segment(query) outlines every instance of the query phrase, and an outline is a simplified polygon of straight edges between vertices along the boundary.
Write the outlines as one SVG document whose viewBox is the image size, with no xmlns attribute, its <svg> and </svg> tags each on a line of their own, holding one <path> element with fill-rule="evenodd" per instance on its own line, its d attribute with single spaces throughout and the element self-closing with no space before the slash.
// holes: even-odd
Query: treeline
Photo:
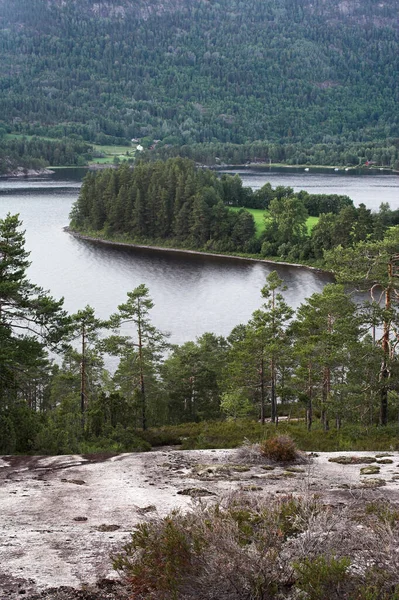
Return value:
<svg viewBox="0 0 399 600">
<path fill-rule="evenodd" d="M 127 165 L 94 173 L 88 173 L 83 183 L 79 197 L 71 211 L 71 227 L 79 231 L 132 242 L 155 244 L 218 252 L 240 252 L 262 257 L 307 261 L 322 261 L 324 252 L 340 245 L 344 248 L 352 247 L 361 241 L 382 239 L 386 230 L 399 222 L 399 211 L 392 211 L 386 203 L 381 205 L 379 212 L 373 213 L 362 204 L 357 209 L 348 196 L 310 194 L 304 191 L 295 193 L 291 187 L 279 186 L 273 189 L 269 182 L 256 191 L 242 185 L 241 177 L 224 174 L 219 178 L 213 171 L 198 168 L 188 159 L 175 158 L 163 162 L 139 163 L 133 170 Z M 256 232 L 253 215 L 247 209 L 264 209 L 264 226 L 261 232 Z M 309 231 L 308 216 L 319 217 L 317 224 Z M 231 211 L 231 207 L 239 207 L 239 211 Z"/>
<path fill-rule="evenodd" d="M 60 301 L 56 301 L 27 279 L 28 258 L 18 217 L 10 215 L 0 221 L 0 239 L 2 251 L 0 258 L 0 453 L 33 452 L 50 454 L 104 450 L 127 450 L 149 448 L 145 438 L 148 427 L 208 420 L 238 419 L 244 416 L 263 423 L 268 416 L 276 424 L 279 416 L 288 414 L 304 419 L 303 428 L 309 431 L 320 422 L 324 430 L 344 424 L 383 425 L 396 420 L 399 408 L 397 382 L 398 365 L 395 333 L 399 318 L 396 305 L 392 300 L 399 290 L 396 276 L 399 229 L 394 227 L 381 242 L 361 242 L 348 251 L 340 248 L 330 252 L 329 260 L 339 280 L 358 284 L 364 290 L 379 290 L 369 303 L 357 305 L 346 293 L 342 284 L 327 285 L 321 293 L 314 294 L 295 311 L 283 300 L 284 285 L 275 272 L 270 274 L 262 291 L 263 303 L 246 324 L 238 325 L 227 338 L 207 332 L 196 340 L 179 346 L 170 346 L 166 336 L 151 323 L 152 300 L 144 283 L 127 294 L 127 298 L 107 320 L 98 319 L 92 307 L 87 306 L 73 315 L 66 314 Z M 113 374 L 105 370 L 106 355 L 116 356 L 117 368 Z M 56 365 L 49 358 L 48 351 L 58 352 L 60 359 Z M 385 298 L 384 306 L 380 304 L 380 292 Z"/>
<path fill-rule="evenodd" d="M 47 140 L 40 138 L 24 138 L 8 139 L 0 135 L 0 174 L 6 174 L 20 167 L 27 169 L 40 169 L 49 166 L 84 166 L 91 157 L 92 149 L 88 144 L 80 140 L 75 140 L 70 138 L 66 138 L 59 141 L 53 140 Z"/>
<path fill-rule="evenodd" d="M 241 144 L 223 143 L 217 142 L 176 146 L 161 142 L 144 155 L 149 159 L 165 159 L 176 156 L 186 157 L 198 163 L 211 166 L 220 165 L 224 163 L 230 165 L 242 165 L 247 163 L 264 164 L 308 165 L 358 167 L 370 168 L 374 166 L 391 168 L 399 170 L 399 138 L 389 138 L 379 141 L 369 139 L 359 142 L 343 139 L 339 136 L 326 136 L 324 143 L 307 143 L 303 141 L 292 143 L 274 143 L 257 141 Z"/>
<path fill-rule="evenodd" d="M 92 142 L 103 143 L 114 139 L 148 138 L 173 146 L 200 144 L 242 145 L 264 140 L 275 148 L 287 148 L 288 160 L 317 163 L 355 164 L 362 155 L 354 146 L 358 143 L 365 153 L 379 141 L 382 148 L 375 150 L 377 163 L 392 166 L 392 150 L 399 135 L 397 109 L 397 68 L 398 54 L 397 6 L 395 0 L 345 3 L 345 9 L 332 0 L 314 3 L 309 0 L 251 0 L 245 3 L 227 0 L 212 3 L 156 1 L 149 7 L 147 2 L 94 3 L 90 0 L 62 2 L 42 0 L 12 0 L 0 3 L 2 69 L 0 73 L 0 113 L 5 125 L 22 133 L 44 134 L 62 126 L 63 134 L 75 133 Z M 266 157 L 275 160 L 269 151 Z M 317 144 L 317 152 L 310 147 Z"/>
</svg>

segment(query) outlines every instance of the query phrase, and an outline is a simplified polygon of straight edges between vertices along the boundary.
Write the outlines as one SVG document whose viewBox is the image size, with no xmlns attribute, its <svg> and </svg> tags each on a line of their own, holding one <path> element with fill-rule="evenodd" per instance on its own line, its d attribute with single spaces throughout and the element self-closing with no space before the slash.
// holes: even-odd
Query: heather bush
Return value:
<svg viewBox="0 0 399 600">
<path fill-rule="evenodd" d="M 155 518 L 136 527 L 130 540 L 114 559 L 114 566 L 130 585 L 133 600 L 356 600 L 399 600 L 399 558 L 396 551 L 399 541 L 399 530 L 396 517 L 397 506 L 385 504 L 357 502 L 355 498 L 345 507 L 326 506 L 312 496 L 304 499 L 290 495 L 277 498 L 248 495 L 236 493 L 214 504 L 195 503 L 193 511 L 186 513 L 176 511 L 164 518 Z"/>
<path fill-rule="evenodd" d="M 344 592 L 348 592 L 348 588 L 356 585 L 353 577 L 349 571 L 351 560 L 347 557 L 337 558 L 333 557 L 326 557 L 322 555 L 312 559 L 306 558 L 302 561 L 298 563 L 294 563 L 294 567 L 297 575 L 297 588 L 306 593 L 305 600 L 320 600 L 324 598 L 331 600 L 338 600 L 348 597 Z"/>
<path fill-rule="evenodd" d="M 298 458 L 299 454 L 293 439 L 287 435 L 279 435 L 265 440 L 260 443 L 260 453 L 268 459 L 275 462 L 293 462 Z"/>
<path fill-rule="evenodd" d="M 123 572 L 134 592 L 133 597 L 138 600 L 153 598 L 160 600 L 217 600 L 261 600 L 274 597 L 286 583 L 286 574 L 290 571 L 282 569 L 283 561 L 279 557 L 284 541 L 290 535 L 297 535 L 305 526 L 305 520 L 298 517 L 300 501 L 289 496 L 271 504 L 261 499 L 235 494 L 217 505 L 209 506 L 198 503 L 195 512 L 186 514 L 175 512 L 163 519 L 155 519 L 149 523 L 139 525 L 132 534 L 131 540 L 114 559 L 114 567 Z"/>
</svg>

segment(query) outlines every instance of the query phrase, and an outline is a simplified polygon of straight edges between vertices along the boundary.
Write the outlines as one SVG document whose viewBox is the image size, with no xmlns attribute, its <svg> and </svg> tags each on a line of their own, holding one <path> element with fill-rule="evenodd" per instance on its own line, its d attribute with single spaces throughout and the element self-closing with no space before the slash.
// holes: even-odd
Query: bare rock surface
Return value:
<svg viewBox="0 0 399 600">
<path fill-rule="evenodd" d="M 321 453 L 313 455 L 303 465 L 275 465 L 255 461 L 236 450 L 209 450 L 187 451 L 160 450 L 147 453 L 112 455 L 107 454 L 46 457 L 42 456 L 0 456 L 0 600 L 14 600 L 18 598 L 64 600 L 117 600 L 127 598 L 127 590 L 118 581 L 118 575 L 113 571 L 110 556 L 127 540 L 134 525 L 155 515 L 164 516 L 174 508 L 189 509 L 198 501 L 214 502 L 223 495 L 238 489 L 250 494 L 317 494 L 328 504 L 346 503 L 354 493 L 399 501 L 399 453 L 389 453 L 390 463 L 385 463 L 372 452 Z M 357 458 L 346 465 L 328 460 L 339 456 L 374 457 L 380 468 L 379 478 L 385 485 L 373 485 L 373 475 L 360 474 L 362 465 Z"/>
</svg>

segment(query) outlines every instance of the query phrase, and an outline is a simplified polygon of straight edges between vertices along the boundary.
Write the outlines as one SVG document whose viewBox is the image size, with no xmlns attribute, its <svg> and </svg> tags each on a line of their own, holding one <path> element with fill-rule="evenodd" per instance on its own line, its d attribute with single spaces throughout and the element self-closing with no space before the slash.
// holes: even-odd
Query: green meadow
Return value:
<svg viewBox="0 0 399 600">
<path fill-rule="evenodd" d="M 267 210 L 247 208 L 247 210 L 253 215 L 255 222 L 256 232 L 257 238 L 261 235 L 265 229 L 265 216 L 269 214 Z M 318 217 L 310 216 L 307 220 L 307 224 L 308 234 L 310 234 L 313 228 L 318 221 Z M 237 211 L 241 209 L 238 207 L 231 207 L 231 210 Z"/>
<path fill-rule="evenodd" d="M 115 162 L 115 158 L 119 158 L 119 163 L 134 157 L 136 151 L 135 147 L 129 146 L 98 145 L 94 144 L 93 146 L 94 154 L 94 158 L 90 162 L 90 164 L 112 164 Z"/>
</svg>

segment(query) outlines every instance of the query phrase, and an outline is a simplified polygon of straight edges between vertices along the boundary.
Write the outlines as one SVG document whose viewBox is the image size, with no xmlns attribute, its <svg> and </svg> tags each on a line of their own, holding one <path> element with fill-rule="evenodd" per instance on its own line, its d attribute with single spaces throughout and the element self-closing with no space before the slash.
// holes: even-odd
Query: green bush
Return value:
<svg viewBox="0 0 399 600">
<path fill-rule="evenodd" d="M 348 570 L 351 564 L 351 560 L 347 557 L 337 558 L 333 556 L 329 557 L 319 556 L 313 559 L 306 558 L 300 562 L 293 564 L 298 577 L 297 586 L 300 590 L 306 593 L 306 600 L 320 600 L 324 599 L 335 600 L 340 600 L 343 598 L 348 598 L 347 592 L 347 588 L 352 586 L 352 577 Z"/>
</svg>

